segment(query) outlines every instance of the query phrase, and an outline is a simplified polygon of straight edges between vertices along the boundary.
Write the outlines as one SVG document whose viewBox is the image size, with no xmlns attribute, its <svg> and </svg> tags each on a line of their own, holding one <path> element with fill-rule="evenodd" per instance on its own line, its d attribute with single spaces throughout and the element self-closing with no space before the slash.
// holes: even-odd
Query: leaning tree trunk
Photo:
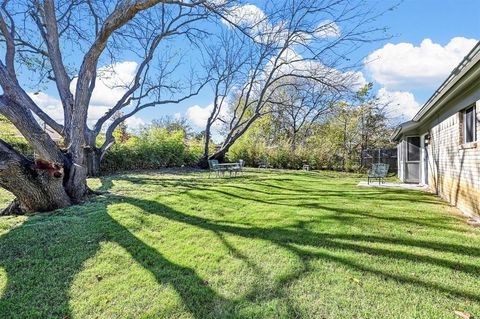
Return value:
<svg viewBox="0 0 480 319">
<path fill-rule="evenodd" d="M 26 108 L 3 96 L 0 100 L 0 110 L 16 127 L 33 147 L 36 152 L 37 157 L 36 161 L 31 161 L 15 150 L 7 143 L 0 139 L 0 186 L 15 195 L 16 199 L 3 213 L 16 214 L 49 211 L 65 207 L 69 205 L 82 202 L 90 192 L 86 183 L 86 169 L 82 158 L 76 161 L 70 150 L 80 149 L 71 147 L 69 151 L 62 151 L 40 126 Z M 77 145 L 83 145 L 79 141 Z"/>
<path fill-rule="evenodd" d="M 226 153 L 227 153 L 229 148 L 222 148 L 216 152 L 212 155 L 211 155 L 209 159 L 215 159 L 219 161 L 220 162 L 224 162 L 225 160 Z"/>
<path fill-rule="evenodd" d="M 1 214 L 20 214 L 36 212 L 49 211 L 68 206 L 72 204 L 72 200 L 63 186 L 65 174 L 63 167 L 57 164 L 39 160 L 35 162 L 33 162 L 14 150 L 8 145 L 0 140 L 0 186 L 14 194 L 16 198 Z"/>
<path fill-rule="evenodd" d="M 224 162 L 227 153 L 232 146 L 250 127 L 254 122 L 254 121 L 260 117 L 260 113 L 257 113 L 249 119 L 246 124 L 245 124 L 240 129 L 238 126 L 233 130 L 237 130 L 233 133 L 229 133 L 227 138 L 219 149 L 213 154 L 208 159 L 215 159 L 220 162 Z"/>
<path fill-rule="evenodd" d="M 198 160 L 197 165 L 198 167 L 202 169 L 207 169 L 209 167 L 208 162 L 208 157 L 204 156 L 203 156 Z"/>
</svg>

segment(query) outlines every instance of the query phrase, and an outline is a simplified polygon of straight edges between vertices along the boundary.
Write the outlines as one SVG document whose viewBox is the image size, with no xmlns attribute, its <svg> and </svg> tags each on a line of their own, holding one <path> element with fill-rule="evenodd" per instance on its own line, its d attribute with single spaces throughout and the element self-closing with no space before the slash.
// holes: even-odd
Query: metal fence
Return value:
<svg viewBox="0 0 480 319">
<path fill-rule="evenodd" d="M 389 172 L 396 172 L 398 163 L 397 162 L 397 151 L 396 147 L 391 149 L 368 149 L 363 151 L 361 159 L 362 163 L 362 167 L 367 168 L 367 169 L 371 168 L 373 163 L 384 163 L 389 164 Z"/>
</svg>

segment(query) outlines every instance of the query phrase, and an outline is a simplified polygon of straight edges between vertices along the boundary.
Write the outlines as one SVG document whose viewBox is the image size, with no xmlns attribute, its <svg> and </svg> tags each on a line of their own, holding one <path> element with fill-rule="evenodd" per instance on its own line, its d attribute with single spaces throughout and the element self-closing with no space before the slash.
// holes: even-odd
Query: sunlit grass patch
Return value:
<svg viewBox="0 0 480 319">
<path fill-rule="evenodd" d="M 341 173 L 248 170 L 245 175 L 235 178 L 208 178 L 207 173 L 196 171 L 167 170 L 163 171 L 115 175 L 90 180 L 91 187 L 109 192 L 87 203 L 50 214 L 24 217 L 0 217 L 0 310 L 5 317 L 99 318 L 123 317 L 148 318 L 293 318 L 455 318 L 454 310 L 462 310 L 477 316 L 480 312 L 480 231 L 468 226 L 452 207 L 430 194 L 415 191 L 356 187 L 361 176 Z"/>
</svg>

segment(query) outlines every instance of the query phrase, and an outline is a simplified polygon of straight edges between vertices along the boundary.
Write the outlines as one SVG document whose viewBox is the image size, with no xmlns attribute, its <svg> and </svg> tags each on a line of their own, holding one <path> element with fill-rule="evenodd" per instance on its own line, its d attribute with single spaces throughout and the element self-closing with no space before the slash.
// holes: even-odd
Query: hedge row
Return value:
<svg viewBox="0 0 480 319">
<path fill-rule="evenodd" d="M 138 136 L 131 136 L 126 143 L 116 144 L 107 152 L 101 164 L 101 168 L 102 172 L 110 172 L 139 169 L 153 169 L 165 167 L 169 167 L 192 166 L 196 165 L 201 157 L 203 144 L 201 141 L 193 140 L 186 141 L 184 131 L 177 131 L 171 132 L 161 128 L 151 128 L 143 132 Z"/>
</svg>

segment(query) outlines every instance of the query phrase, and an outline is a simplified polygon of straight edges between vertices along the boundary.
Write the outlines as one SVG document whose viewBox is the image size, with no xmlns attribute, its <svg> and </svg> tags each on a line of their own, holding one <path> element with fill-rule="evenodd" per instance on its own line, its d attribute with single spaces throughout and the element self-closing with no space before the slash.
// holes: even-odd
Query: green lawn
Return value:
<svg viewBox="0 0 480 319">
<path fill-rule="evenodd" d="M 92 187 L 109 190 L 110 194 L 98 197 L 91 202 L 47 215 L 0 218 L 0 316 L 7 318 L 322 318 L 458 318 L 453 312 L 458 309 L 480 317 L 480 230 L 469 227 L 456 211 L 433 195 L 412 191 L 356 187 L 359 177 L 329 172 L 248 172 L 240 178 L 208 179 L 204 172 L 164 171 L 155 173 L 117 175 L 91 181 Z M 1 203 L 6 204 L 9 195 L 0 192 Z"/>
</svg>

